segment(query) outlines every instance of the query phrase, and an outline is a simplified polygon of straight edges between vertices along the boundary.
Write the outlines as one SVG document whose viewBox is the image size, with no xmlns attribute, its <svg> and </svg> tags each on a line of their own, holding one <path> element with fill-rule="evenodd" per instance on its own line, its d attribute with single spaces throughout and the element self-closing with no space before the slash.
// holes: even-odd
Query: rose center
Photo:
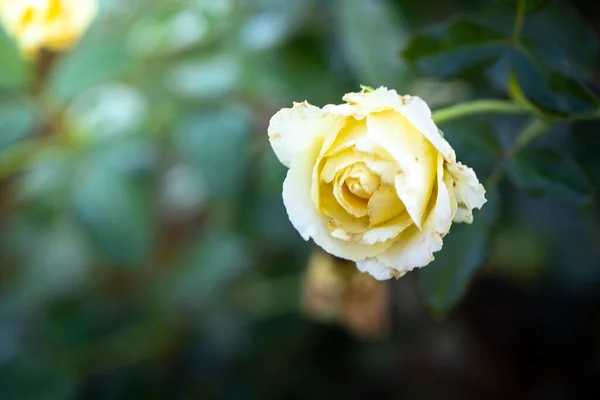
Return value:
<svg viewBox="0 0 600 400">
<path fill-rule="evenodd" d="M 345 180 L 345 184 L 352 194 L 364 199 L 369 199 L 372 194 L 377 190 L 380 185 L 380 177 L 372 172 L 366 166 L 358 164 L 360 165 L 353 166 L 350 171 L 347 178 Z"/>
</svg>

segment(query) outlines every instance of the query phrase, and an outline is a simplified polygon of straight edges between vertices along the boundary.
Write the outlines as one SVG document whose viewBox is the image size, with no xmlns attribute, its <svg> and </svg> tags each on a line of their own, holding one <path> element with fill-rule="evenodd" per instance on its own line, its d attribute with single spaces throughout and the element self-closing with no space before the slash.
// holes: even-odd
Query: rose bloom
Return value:
<svg viewBox="0 0 600 400">
<path fill-rule="evenodd" d="M 443 237 L 449 232 L 452 222 L 473 222 L 472 209 L 481 207 L 486 202 L 485 191 L 472 169 L 458 162 L 454 151 L 433 122 L 430 110 L 425 102 L 417 97 L 398 95 L 395 90 L 380 89 L 346 94 L 342 105 L 328 105 L 321 109 L 306 103 L 294 103 L 294 108 L 281 110 L 272 117 L 268 130 L 269 139 L 278 158 L 289 170 L 283 186 L 283 200 L 291 222 L 305 240 L 312 238 L 316 244 L 332 255 L 357 262 L 358 269 L 380 280 L 398 277 L 415 268 L 425 266 L 434 259 L 433 253 L 441 250 Z"/>
<path fill-rule="evenodd" d="M 26 57 L 35 57 L 42 48 L 54 51 L 63 51 L 74 45 L 86 31 L 97 13 L 97 0 L 0 0 L 0 19 L 8 34 L 15 38 Z"/>
</svg>

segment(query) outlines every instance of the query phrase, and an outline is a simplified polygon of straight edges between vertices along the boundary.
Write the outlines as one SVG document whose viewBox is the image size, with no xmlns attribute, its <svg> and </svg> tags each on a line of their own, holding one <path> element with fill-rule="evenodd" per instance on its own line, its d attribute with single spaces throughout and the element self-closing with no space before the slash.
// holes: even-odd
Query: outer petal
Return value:
<svg viewBox="0 0 600 400">
<path fill-rule="evenodd" d="M 375 258 L 370 258 L 365 260 L 359 261 L 356 264 L 358 269 L 362 272 L 368 273 L 377 280 L 387 280 L 393 278 L 393 270 L 377 261 Z"/>
<path fill-rule="evenodd" d="M 441 136 L 437 127 L 431 117 L 431 111 L 425 102 L 420 97 L 403 96 L 403 102 L 398 110 L 409 120 L 411 124 L 425 136 L 429 141 L 443 156 L 446 161 L 451 162 L 456 162 L 456 157 L 455 152 L 447 141 Z"/>
<path fill-rule="evenodd" d="M 397 193 L 417 227 L 421 228 L 426 216 L 426 209 L 435 181 L 437 156 L 434 148 L 421 133 L 414 128 L 400 113 L 391 110 L 372 114 L 367 117 L 368 134 L 371 139 L 384 149 L 393 157 L 400 168 L 400 173 L 395 176 L 395 185 Z"/>
<path fill-rule="evenodd" d="M 459 162 L 447 165 L 447 169 L 454 180 L 454 195 L 458 204 L 458 208 L 454 220 L 456 222 L 463 222 L 472 223 L 472 210 L 475 208 L 480 209 L 486 202 L 484 187 L 479 182 L 473 170 Z"/>
<path fill-rule="evenodd" d="M 456 156 L 454 151 L 447 141 L 440 135 L 437 127 L 431 117 L 431 111 L 425 102 L 420 97 L 405 95 L 401 96 L 394 90 L 389 90 L 383 86 L 373 91 L 360 93 L 348 93 L 342 98 L 348 103 L 339 106 L 329 105 L 324 109 L 335 114 L 348 116 L 352 115 L 358 118 L 363 118 L 371 113 L 389 110 L 394 110 L 398 111 L 409 120 L 410 123 L 428 139 L 431 143 L 444 157 L 446 161 L 452 162 L 456 161 Z"/>
<path fill-rule="evenodd" d="M 388 248 L 391 244 L 379 243 L 371 245 L 364 245 L 337 239 L 329 231 L 326 218 L 320 215 L 311 197 L 311 189 L 312 169 L 318 157 L 322 142 L 322 138 L 314 141 L 313 145 L 305 151 L 296 154 L 283 185 L 283 200 L 290 220 L 292 224 L 305 240 L 312 237 L 316 244 L 332 255 L 342 258 L 357 261 L 380 254 Z"/>
<path fill-rule="evenodd" d="M 439 251 L 442 247 L 442 238 L 449 231 L 452 221 L 452 203 L 450 195 L 444 182 L 443 158 L 440 153 L 438 157 L 437 180 L 437 196 L 433 209 L 430 213 L 421 232 L 414 226 L 413 226 L 404 231 L 388 251 L 376 257 L 377 261 L 400 272 L 409 271 L 429 264 L 434 258 L 433 253 Z"/>
<path fill-rule="evenodd" d="M 306 152 L 316 138 L 323 137 L 326 135 L 336 134 L 341 129 L 347 118 L 326 113 L 322 110 L 305 102 L 302 103 L 294 103 L 293 108 L 282 109 L 271 118 L 268 130 L 268 135 L 272 146 L 278 158 L 285 166 L 290 167 L 291 162 L 295 155 L 299 153 Z"/>
</svg>

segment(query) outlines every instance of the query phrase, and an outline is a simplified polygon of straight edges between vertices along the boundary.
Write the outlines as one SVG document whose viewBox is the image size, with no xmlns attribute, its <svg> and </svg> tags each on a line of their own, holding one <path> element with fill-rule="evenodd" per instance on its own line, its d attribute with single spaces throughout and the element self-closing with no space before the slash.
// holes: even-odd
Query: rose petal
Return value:
<svg viewBox="0 0 600 400">
<path fill-rule="evenodd" d="M 441 136 L 437 127 L 431 117 L 431 111 L 426 103 L 421 98 L 414 96 L 403 96 L 404 102 L 398 109 L 415 128 L 441 153 L 446 161 L 451 162 L 456 162 L 456 157 L 455 152 L 447 141 Z"/>
<path fill-rule="evenodd" d="M 446 168 L 454 180 L 454 195 L 458 204 L 458 208 L 454 220 L 456 222 L 462 222 L 471 223 L 473 219 L 471 211 L 475 208 L 480 209 L 487 201 L 485 197 L 486 192 L 483 186 L 479 182 L 474 171 L 458 161 L 457 163 L 449 163 Z"/>
<path fill-rule="evenodd" d="M 377 280 L 387 280 L 393 278 L 392 269 L 379 262 L 376 259 L 370 258 L 369 259 L 358 261 L 356 263 L 357 267 L 361 272 L 365 272 L 369 274 Z"/>
<path fill-rule="evenodd" d="M 319 213 L 311 197 L 312 168 L 318 156 L 322 143 L 322 139 L 317 141 L 306 151 L 297 153 L 292 162 L 283 186 L 283 200 L 290 220 L 292 224 L 305 240 L 312 238 L 316 244 L 332 255 L 349 260 L 356 261 L 375 256 L 386 250 L 391 245 L 384 243 L 379 243 L 372 245 L 364 245 L 348 241 L 339 240 L 332 236 L 327 225 L 327 219 Z"/>
<path fill-rule="evenodd" d="M 268 135 L 273 149 L 281 163 L 288 167 L 296 154 L 307 151 L 316 138 L 337 134 L 345 123 L 346 118 L 325 113 L 320 109 L 305 102 L 301 103 L 294 103 L 293 108 L 282 109 L 271 118 L 268 130 Z"/>
<path fill-rule="evenodd" d="M 433 208 L 420 232 L 414 225 L 402 232 L 389 250 L 381 254 L 376 257 L 377 261 L 400 272 L 414 270 L 412 269 L 428 265 L 434 258 L 433 253 L 439 251 L 442 247 L 442 237 L 449 231 L 452 221 L 452 202 L 446 185 L 444 182 L 444 171 L 443 167 L 444 161 L 442 155 L 438 153 L 437 184 L 437 194 Z"/>
<path fill-rule="evenodd" d="M 395 176 L 395 185 L 398 196 L 404 203 L 409 214 L 418 228 L 421 228 L 426 217 L 426 207 L 435 181 L 436 167 L 436 151 L 429 141 L 419 132 L 399 113 L 392 111 L 385 111 L 378 113 L 372 114 L 367 117 L 368 134 L 370 138 L 389 153 L 396 160 L 401 172 Z"/>
</svg>

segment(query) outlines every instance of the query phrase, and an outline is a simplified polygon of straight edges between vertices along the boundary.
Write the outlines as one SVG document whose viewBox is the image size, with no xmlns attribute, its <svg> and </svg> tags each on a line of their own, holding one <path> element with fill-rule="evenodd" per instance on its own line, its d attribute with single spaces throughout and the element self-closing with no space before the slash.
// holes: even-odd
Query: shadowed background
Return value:
<svg viewBox="0 0 600 400">
<path fill-rule="evenodd" d="M 105 0 L 90 31 L 76 48 L 63 55 L 44 54 L 35 64 L 22 61 L 10 38 L 0 32 L 0 399 L 264 398 L 500 398 L 552 399 L 597 398 L 600 373 L 600 233 L 595 188 L 600 180 L 600 123 L 591 121 L 557 123 L 531 146 L 553 149 L 568 159 L 534 169 L 521 159 L 510 163 L 506 177 L 488 193 L 489 204 L 474 216 L 485 224 L 453 228 L 434 265 L 378 286 L 366 303 L 360 292 L 371 283 L 349 284 L 345 292 L 318 289 L 319 278 L 304 278 L 314 245 L 304 242 L 289 223 L 280 195 L 286 172 L 270 148 L 266 134 L 269 118 L 279 109 L 305 99 L 318 106 L 340 102 L 343 93 L 359 90 L 359 84 L 388 87 L 424 98 L 433 109 L 477 98 L 507 98 L 505 58 L 494 55 L 481 30 L 469 30 L 458 22 L 477 16 L 498 32 L 512 32 L 516 1 L 310 0 Z M 600 8 L 595 2 L 527 1 L 523 44 L 542 43 L 532 54 L 554 69 L 584 80 L 597 94 L 596 37 Z M 528 116 L 474 116 L 440 125 L 460 159 L 475 169 L 482 182 L 507 159 L 514 139 L 527 123 Z M 537 88 L 535 71 L 518 69 L 527 96 L 543 106 L 566 112 L 588 110 L 572 88 L 552 74 L 545 91 Z M 346 305 L 321 321 L 328 296 Z M 443 43 L 434 41 L 426 32 L 439 34 Z"/>
</svg>

